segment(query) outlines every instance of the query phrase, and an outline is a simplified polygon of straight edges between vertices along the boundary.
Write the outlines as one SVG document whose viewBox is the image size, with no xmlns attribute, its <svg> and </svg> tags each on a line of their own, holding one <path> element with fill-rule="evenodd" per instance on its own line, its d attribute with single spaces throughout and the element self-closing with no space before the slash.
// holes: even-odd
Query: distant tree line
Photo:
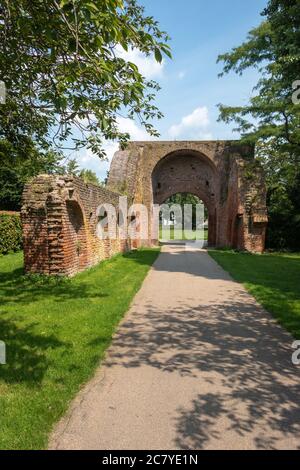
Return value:
<svg viewBox="0 0 300 470">
<path fill-rule="evenodd" d="M 192 227 L 194 231 L 196 228 L 196 211 L 197 205 L 201 204 L 204 205 L 204 219 L 207 220 L 208 216 L 208 211 L 202 200 L 197 196 L 191 193 L 176 193 L 168 198 L 165 202 L 166 205 L 167 203 L 170 207 L 175 204 L 180 205 L 182 212 L 183 218 L 184 216 L 184 209 L 185 211 L 184 205 L 188 205 L 192 206 Z"/>
<path fill-rule="evenodd" d="M 31 178 L 39 174 L 45 173 L 50 174 L 70 174 L 82 177 L 85 182 L 89 182 L 98 185 L 104 185 L 98 178 L 94 171 L 86 169 L 80 169 L 76 159 L 68 159 L 61 153 L 50 148 L 45 151 L 38 149 L 31 139 L 23 137 L 21 145 L 15 146 L 7 140 L 0 139 L 0 210 L 18 211 L 21 207 L 21 198 L 24 186 Z"/>
</svg>

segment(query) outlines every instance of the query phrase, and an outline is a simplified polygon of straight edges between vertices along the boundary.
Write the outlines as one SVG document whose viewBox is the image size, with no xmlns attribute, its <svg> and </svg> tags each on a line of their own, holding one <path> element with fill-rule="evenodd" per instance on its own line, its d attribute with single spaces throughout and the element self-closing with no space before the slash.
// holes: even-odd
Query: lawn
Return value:
<svg viewBox="0 0 300 470">
<path fill-rule="evenodd" d="M 158 255 L 159 249 L 145 249 L 117 256 L 71 279 L 42 278 L 39 276 L 27 277 L 23 275 L 23 264 L 22 253 L 13 254 L 0 257 L 0 340 L 5 341 L 7 350 L 7 365 L 0 365 L 0 449 L 37 449 L 46 447 L 48 435 L 54 424 L 66 411 L 69 403 L 81 387 L 92 375 L 110 342 L 116 326 L 127 310 L 134 295 L 138 290 L 150 267 Z"/>
<path fill-rule="evenodd" d="M 195 240 L 197 235 L 197 240 L 207 240 L 208 238 L 208 230 L 206 229 L 197 229 L 197 231 L 193 230 L 186 230 L 184 231 L 180 229 L 174 228 L 174 226 L 170 226 L 169 228 L 160 226 L 159 237 L 160 235 L 160 240 Z"/>
<path fill-rule="evenodd" d="M 300 254 L 283 254 L 279 253 L 258 255 L 253 254 L 239 253 L 229 251 L 209 250 L 209 254 L 236 280 L 244 284 L 246 288 L 278 321 L 282 325 L 298 339 L 300 339 Z"/>
</svg>

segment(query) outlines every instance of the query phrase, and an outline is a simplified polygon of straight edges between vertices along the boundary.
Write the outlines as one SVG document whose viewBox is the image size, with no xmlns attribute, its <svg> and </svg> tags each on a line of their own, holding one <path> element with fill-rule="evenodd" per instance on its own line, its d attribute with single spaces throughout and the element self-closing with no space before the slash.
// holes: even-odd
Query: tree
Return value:
<svg viewBox="0 0 300 470">
<path fill-rule="evenodd" d="M 218 61 L 224 61 L 224 74 L 232 70 L 240 74 L 249 67 L 257 67 L 261 73 L 261 77 L 255 89 L 256 93 L 250 100 L 247 106 L 231 107 L 220 105 L 220 118 L 226 122 L 235 121 L 238 125 L 237 129 L 245 140 L 253 142 L 260 140 L 266 141 L 271 146 L 289 154 L 298 164 L 300 153 L 300 107 L 292 102 L 293 84 L 299 78 L 300 70 L 300 54 L 299 50 L 300 36 L 300 6 L 298 0 L 270 0 L 267 7 L 262 14 L 267 18 L 258 27 L 249 32 L 247 41 L 230 52 L 219 56 Z"/>
<path fill-rule="evenodd" d="M 29 138 L 23 137 L 20 145 L 16 146 L 4 139 L 0 140 L 0 210 L 20 210 L 21 204 L 21 197 L 25 183 L 31 178 L 41 173 L 63 173 L 64 169 L 61 165 L 62 155 L 51 150 L 41 152 Z"/>
<path fill-rule="evenodd" d="M 168 199 L 164 202 L 170 206 L 177 204 L 181 206 L 182 212 L 184 215 L 184 205 L 191 205 L 192 207 L 192 225 L 194 230 L 196 227 L 196 207 L 197 205 L 202 203 L 201 199 L 197 196 L 191 193 L 176 193 L 168 198 Z M 204 217 L 206 220 L 208 216 L 208 212 L 206 206 L 204 206 Z"/>
<path fill-rule="evenodd" d="M 99 180 L 95 172 L 89 169 L 82 169 L 79 174 L 79 175 L 85 182 L 86 183 L 91 183 L 95 185 L 100 186 L 102 185 Z"/>
<path fill-rule="evenodd" d="M 272 190 L 268 190 L 268 201 L 269 221 L 267 235 L 267 245 L 269 248 L 282 249 L 289 249 L 295 251 L 299 251 L 300 247 L 299 237 L 300 227 L 300 176 L 298 172 L 288 186 L 278 185 Z"/>
<path fill-rule="evenodd" d="M 300 208 L 292 199 L 299 199 L 300 190 L 299 186 L 300 170 L 300 104 L 296 104 L 292 99 L 295 84 L 300 78 L 300 5 L 298 0 L 270 0 L 262 15 L 266 18 L 259 26 L 250 32 L 246 41 L 241 45 L 230 52 L 219 56 L 218 60 L 224 62 L 223 74 L 233 71 L 241 75 L 248 67 L 255 67 L 260 71 L 261 77 L 254 90 L 254 95 L 246 106 L 231 107 L 220 105 L 220 119 L 226 122 L 237 122 L 237 129 L 245 142 L 256 143 L 257 155 L 265 169 L 268 189 L 268 203 L 270 220 L 268 234 L 268 244 L 272 247 L 295 247 L 292 239 L 299 230 Z M 294 194 L 298 187 L 298 197 Z M 300 240 L 296 246 L 300 248 Z"/>
<path fill-rule="evenodd" d="M 75 176 L 79 176 L 80 170 L 78 163 L 76 159 L 70 159 L 66 162 L 68 163 L 63 167 L 66 174 L 69 174 Z"/>
<path fill-rule="evenodd" d="M 105 155 L 101 145 L 103 139 L 118 139 L 122 144 L 129 138 L 129 134 L 118 131 L 117 116 L 123 114 L 131 118 L 137 117 L 151 135 L 158 135 L 150 121 L 154 118 L 163 116 L 153 102 L 158 85 L 142 76 L 136 65 L 122 58 L 120 52 L 136 48 L 147 55 L 154 54 L 156 61 L 161 62 L 164 54 L 170 57 L 167 34 L 160 30 L 158 23 L 151 17 L 145 15 L 143 7 L 138 5 L 136 0 L 13 0 L 6 0 L 0 4 L 0 78 L 7 86 L 7 103 L 0 106 L 0 136 L 17 146 L 22 135 L 31 137 L 44 147 L 53 141 L 59 146 L 65 145 L 77 148 L 86 145 L 100 156 Z"/>
</svg>

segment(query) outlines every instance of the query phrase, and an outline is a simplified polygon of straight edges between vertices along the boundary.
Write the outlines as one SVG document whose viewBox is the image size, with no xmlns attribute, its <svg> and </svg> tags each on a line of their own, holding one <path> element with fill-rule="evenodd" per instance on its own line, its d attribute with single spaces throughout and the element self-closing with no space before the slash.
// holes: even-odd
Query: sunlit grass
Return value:
<svg viewBox="0 0 300 470">
<path fill-rule="evenodd" d="M 300 339 L 300 254 L 294 254 L 276 253 L 259 255 L 229 251 L 210 250 L 209 253 L 223 268 L 231 274 L 234 279 L 244 284 L 247 289 L 278 321 L 282 325 L 296 337 Z"/>
<path fill-rule="evenodd" d="M 208 230 L 206 229 L 189 230 L 189 229 L 182 230 L 180 229 L 174 228 L 174 226 L 167 227 L 161 225 L 160 227 L 159 236 L 161 241 L 174 240 L 187 240 L 185 241 L 192 240 L 208 240 Z"/>
<path fill-rule="evenodd" d="M 69 403 L 81 387 L 93 374 L 111 340 L 112 335 L 118 323 L 128 309 L 130 303 L 158 254 L 159 250 L 146 249 L 118 256 L 70 279 L 57 279 L 35 276 L 27 277 L 23 275 L 23 264 L 22 253 L 0 257 L 0 340 L 5 341 L 7 349 L 7 364 L 0 367 L 0 449 L 36 449 L 46 447 L 49 433 L 53 425 L 66 411 Z"/>
</svg>

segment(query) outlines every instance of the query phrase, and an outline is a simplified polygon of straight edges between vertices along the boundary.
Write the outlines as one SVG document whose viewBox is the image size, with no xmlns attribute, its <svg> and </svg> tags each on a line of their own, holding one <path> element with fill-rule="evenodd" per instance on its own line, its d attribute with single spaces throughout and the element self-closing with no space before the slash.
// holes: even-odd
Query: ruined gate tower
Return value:
<svg viewBox="0 0 300 470">
<path fill-rule="evenodd" d="M 158 141 L 146 142 L 130 142 L 126 150 L 117 152 L 112 161 L 109 175 L 108 188 L 114 191 L 125 192 L 133 197 L 134 202 L 146 204 L 150 214 L 152 204 L 162 204 L 168 197 L 179 192 L 188 192 L 197 195 L 207 207 L 209 216 L 209 246 L 228 247 L 257 252 L 262 252 L 264 248 L 267 218 L 266 205 L 266 192 L 262 170 L 254 158 L 254 148 L 235 141 Z"/>
<path fill-rule="evenodd" d="M 174 141 L 170 142 L 154 141 L 130 142 L 125 150 L 116 152 L 112 160 L 107 188 L 100 188 L 91 184 L 85 184 L 80 178 L 69 176 L 41 175 L 25 186 L 21 213 L 23 228 L 25 268 L 26 272 L 72 275 L 109 257 L 116 253 L 128 250 L 135 246 L 131 241 L 112 237 L 102 240 L 97 239 L 98 207 L 109 202 L 118 209 L 119 195 L 127 195 L 130 203 L 143 203 L 147 208 L 151 222 L 152 212 L 152 204 L 161 204 L 170 196 L 179 192 L 190 192 L 202 199 L 208 210 L 209 218 L 209 245 L 220 247 L 226 246 L 249 251 L 262 252 L 264 248 L 267 219 L 266 204 L 266 191 L 262 171 L 254 157 L 254 148 L 230 141 Z M 149 245 L 158 241 L 152 239 L 149 231 L 148 238 L 142 242 Z"/>
</svg>

